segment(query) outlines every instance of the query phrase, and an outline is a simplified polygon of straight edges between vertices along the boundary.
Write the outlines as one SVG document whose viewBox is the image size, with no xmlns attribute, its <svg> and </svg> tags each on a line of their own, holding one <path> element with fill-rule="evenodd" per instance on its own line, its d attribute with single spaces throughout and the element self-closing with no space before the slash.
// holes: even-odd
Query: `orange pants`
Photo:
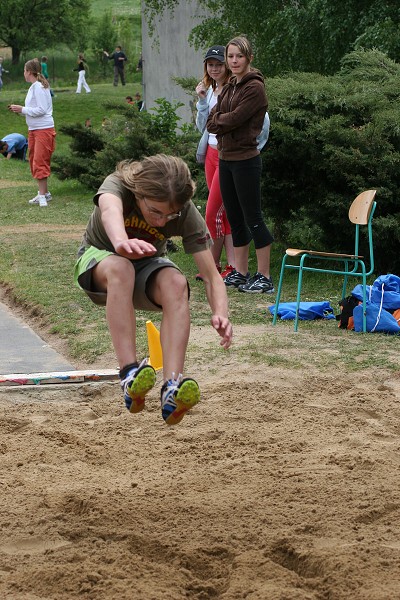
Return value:
<svg viewBox="0 0 400 600">
<path fill-rule="evenodd" d="M 50 176 L 51 171 L 50 166 L 52 153 L 55 151 L 55 139 L 56 133 L 54 128 L 49 128 L 47 129 L 29 130 L 28 135 L 29 161 L 32 175 L 34 179 L 42 180 Z"/>
</svg>

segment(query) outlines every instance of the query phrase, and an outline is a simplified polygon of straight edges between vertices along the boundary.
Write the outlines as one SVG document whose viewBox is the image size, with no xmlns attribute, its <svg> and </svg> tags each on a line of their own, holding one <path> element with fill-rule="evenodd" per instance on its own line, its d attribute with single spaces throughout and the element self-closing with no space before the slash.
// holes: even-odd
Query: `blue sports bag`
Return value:
<svg viewBox="0 0 400 600">
<path fill-rule="evenodd" d="M 318 302 L 300 302 L 299 309 L 299 320 L 328 319 L 336 319 L 333 313 L 333 309 L 328 301 L 322 301 Z M 280 303 L 278 307 L 278 316 L 283 320 L 288 320 L 295 319 L 296 309 L 296 302 L 287 302 L 285 303 Z M 269 307 L 269 311 L 274 315 L 276 305 L 274 305 Z"/>
</svg>

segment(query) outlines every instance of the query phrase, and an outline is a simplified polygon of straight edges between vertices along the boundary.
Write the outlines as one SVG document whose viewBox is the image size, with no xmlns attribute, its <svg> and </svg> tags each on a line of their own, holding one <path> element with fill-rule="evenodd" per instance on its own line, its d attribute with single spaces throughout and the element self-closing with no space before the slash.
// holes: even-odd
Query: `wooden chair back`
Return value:
<svg viewBox="0 0 400 600">
<path fill-rule="evenodd" d="M 349 210 L 349 220 L 354 224 L 363 225 L 367 225 L 373 204 L 376 193 L 376 190 L 367 190 L 358 195 L 352 203 Z"/>
</svg>

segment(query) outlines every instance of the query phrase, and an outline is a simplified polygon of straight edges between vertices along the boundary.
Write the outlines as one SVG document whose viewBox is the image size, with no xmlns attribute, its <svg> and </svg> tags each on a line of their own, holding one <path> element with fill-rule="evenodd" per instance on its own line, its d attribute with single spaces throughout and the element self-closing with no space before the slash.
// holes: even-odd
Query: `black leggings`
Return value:
<svg viewBox="0 0 400 600">
<path fill-rule="evenodd" d="M 274 239 L 264 221 L 261 209 L 261 177 L 262 163 L 261 158 L 258 154 L 255 158 L 239 161 L 229 161 L 219 160 L 219 169 L 220 185 L 223 201 L 232 232 L 233 246 L 238 247 L 247 245 L 254 239 L 255 248 L 259 249 L 270 245 Z"/>
</svg>

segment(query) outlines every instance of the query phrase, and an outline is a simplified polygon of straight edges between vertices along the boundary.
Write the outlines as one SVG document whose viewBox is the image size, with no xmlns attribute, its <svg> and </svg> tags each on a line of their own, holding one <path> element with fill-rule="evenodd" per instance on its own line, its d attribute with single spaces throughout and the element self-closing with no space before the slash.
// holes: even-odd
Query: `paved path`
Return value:
<svg viewBox="0 0 400 600">
<path fill-rule="evenodd" d="M 28 326 L 12 314 L 7 306 L 0 302 L 0 374 L 4 374 L 19 373 L 23 374 L 40 372 L 73 371 L 74 367 L 62 356 L 55 351 L 45 342 Z"/>
</svg>

